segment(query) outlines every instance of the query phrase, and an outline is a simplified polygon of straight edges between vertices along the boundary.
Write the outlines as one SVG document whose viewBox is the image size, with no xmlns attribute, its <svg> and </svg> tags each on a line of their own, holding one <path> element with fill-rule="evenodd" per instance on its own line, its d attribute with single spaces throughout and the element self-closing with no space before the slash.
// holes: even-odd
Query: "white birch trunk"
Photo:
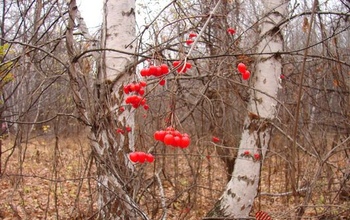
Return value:
<svg viewBox="0 0 350 220">
<path fill-rule="evenodd" d="M 124 220 L 143 219 L 148 219 L 144 213 L 143 213 L 133 199 L 132 191 L 133 185 L 133 167 L 129 161 L 128 157 L 128 153 L 134 149 L 134 110 L 127 108 L 121 113 L 117 111 L 123 102 L 123 97 L 120 92 L 123 85 L 132 81 L 133 72 L 131 66 L 134 65 L 132 54 L 135 49 L 133 44 L 128 44 L 134 40 L 136 33 L 135 15 L 134 11 L 135 7 L 135 0 L 104 0 L 104 17 L 102 27 L 102 31 L 101 48 L 105 49 L 102 53 L 102 57 L 96 85 L 96 105 L 91 135 L 92 145 L 96 161 L 98 176 L 98 199 L 99 219 L 120 219 Z M 116 128 L 125 128 L 125 126 L 130 126 L 133 130 L 122 135 L 116 133 Z M 120 52 L 112 51 L 110 49 L 119 51 Z"/>
<path fill-rule="evenodd" d="M 226 217 L 243 218 L 248 217 L 251 211 L 255 197 L 257 196 L 262 161 L 265 156 L 269 144 L 271 127 L 269 121 L 273 120 L 276 116 L 277 93 L 280 85 L 280 76 L 282 68 L 281 61 L 281 56 L 277 53 L 283 51 L 283 39 L 279 28 L 275 27 L 287 14 L 287 0 L 263 0 L 266 17 L 262 21 L 260 27 L 261 32 L 260 37 L 261 41 L 258 43 L 257 50 L 261 55 L 257 56 L 256 64 L 252 79 L 252 87 L 250 100 L 248 104 L 248 114 L 245 119 L 244 126 L 239 149 L 231 179 L 228 183 L 223 195 L 208 216 L 213 217 Z M 244 154 L 245 151 L 250 151 L 249 155 Z M 259 155 L 259 159 L 255 158 L 254 155 Z"/>
<path fill-rule="evenodd" d="M 122 85 L 126 82 L 130 82 L 133 74 L 133 58 L 130 54 L 134 53 L 134 45 L 125 46 L 135 38 L 135 14 L 134 12 L 135 4 L 134 0 L 105 0 L 104 5 L 104 20 L 102 30 L 101 46 L 104 50 L 102 51 L 100 67 L 96 77 L 94 75 L 93 98 L 89 93 L 83 98 L 90 98 L 89 102 L 83 99 L 81 86 L 82 82 L 86 83 L 87 79 L 91 79 L 84 68 L 78 69 L 74 44 L 73 31 L 75 28 L 76 18 L 80 19 L 76 4 L 76 0 L 71 0 L 69 4 L 69 17 L 66 38 L 67 53 L 72 61 L 69 66 L 68 71 L 71 88 L 76 106 L 83 122 L 91 127 L 90 137 L 93 154 L 97 166 L 98 214 L 98 219 L 120 219 L 125 220 L 144 219 L 148 219 L 146 215 L 140 210 L 134 199 L 132 192 L 134 187 L 133 169 L 128 157 L 128 153 L 133 150 L 134 146 L 133 132 L 125 132 L 124 135 L 117 134 L 116 128 L 128 126 L 134 129 L 134 117 L 133 112 L 127 109 L 121 114 L 118 110 L 123 101 L 122 90 Z"/>
</svg>

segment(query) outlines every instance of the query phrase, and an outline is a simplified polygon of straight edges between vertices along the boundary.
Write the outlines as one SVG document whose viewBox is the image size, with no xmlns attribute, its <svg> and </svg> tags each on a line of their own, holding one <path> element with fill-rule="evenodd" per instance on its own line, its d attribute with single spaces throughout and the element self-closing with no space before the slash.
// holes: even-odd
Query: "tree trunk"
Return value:
<svg viewBox="0 0 350 220">
<path fill-rule="evenodd" d="M 250 100 L 248 104 L 248 112 L 244 124 L 243 131 L 232 177 L 228 183 L 226 188 L 223 194 L 212 210 L 207 215 L 211 217 L 224 217 L 245 218 L 249 217 L 253 204 L 254 200 L 257 195 L 260 178 L 261 165 L 266 153 L 270 139 L 271 125 L 268 123 L 276 117 L 277 93 L 280 85 L 279 82 L 282 68 L 281 59 L 279 52 L 283 52 L 283 38 L 279 28 L 276 26 L 284 17 L 287 13 L 287 0 L 264 0 L 263 3 L 266 16 L 262 20 L 260 26 L 260 41 L 257 46 L 257 52 L 262 54 L 257 56 L 255 70 L 251 79 L 253 88 L 250 92 Z"/>
<path fill-rule="evenodd" d="M 131 82 L 135 63 L 133 58 L 130 54 L 134 54 L 134 44 L 127 45 L 135 39 L 135 0 L 104 0 L 104 17 L 101 42 L 102 52 L 97 75 L 90 74 L 89 70 L 79 67 L 82 74 L 78 74 L 78 61 L 74 50 L 73 31 L 75 24 L 79 18 L 76 4 L 76 0 L 71 0 L 69 7 L 69 19 L 67 31 L 67 49 L 71 62 L 68 69 L 74 100 L 82 121 L 91 128 L 90 134 L 91 146 L 97 169 L 97 187 L 98 193 L 97 210 L 99 219 L 121 219 L 125 220 L 148 219 L 135 202 L 133 193 L 137 191 L 134 184 L 133 164 L 129 161 L 128 154 L 134 150 L 134 110 L 126 107 L 124 112 L 118 111 L 123 104 L 123 85 L 127 82 Z M 116 132 L 117 127 L 125 130 L 126 126 L 131 127 L 132 131 L 121 134 Z M 82 89 L 86 82 L 86 87 Z"/>
<path fill-rule="evenodd" d="M 133 182 L 133 166 L 128 158 L 128 153 L 134 150 L 134 110 L 130 108 L 126 108 L 123 112 L 118 111 L 123 102 L 123 96 L 122 89 L 123 85 L 131 81 L 135 63 L 133 58 L 130 54 L 134 53 L 134 44 L 127 45 L 135 39 L 135 4 L 134 0 L 106 0 L 104 3 L 104 18 L 102 28 L 102 40 L 101 45 L 102 49 L 106 49 L 102 54 L 100 69 L 95 87 L 95 97 L 96 103 L 91 134 L 92 145 L 97 167 L 98 181 L 98 197 L 99 219 L 147 219 L 146 215 L 140 210 L 134 200 L 132 193 L 134 189 Z M 125 130 L 126 126 L 131 127 L 131 132 L 125 132 L 123 135 L 116 132 L 117 127 Z M 119 50 L 119 52 L 109 51 L 109 49 Z"/>
</svg>

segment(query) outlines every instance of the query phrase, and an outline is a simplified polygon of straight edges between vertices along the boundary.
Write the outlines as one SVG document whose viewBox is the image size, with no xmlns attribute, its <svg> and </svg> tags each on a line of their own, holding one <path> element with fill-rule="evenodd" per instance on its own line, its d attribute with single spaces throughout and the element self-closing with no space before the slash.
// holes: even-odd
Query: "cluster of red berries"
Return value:
<svg viewBox="0 0 350 220">
<path fill-rule="evenodd" d="M 134 93 L 134 94 L 129 96 L 125 99 L 125 103 L 127 104 L 131 104 L 134 108 L 138 108 L 139 106 L 143 106 L 146 111 L 147 109 L 148 111 L 149 107 L 146 103 L 146 99 L 143 96 L 145 92 L 144 88 L 147 86 L 146 82 L 142 81 L 138 83 L 131 83 L 125 86 L 124 87 L 123 89 L 125 94 L 127 94 Z"/>
<path fill-rule="evenodd" d="M 129 154 L 129 158 L 132 162 L 137 163 L 137 162 L 142 163 L 147 162 L 152 163 L 154 160 L 154 156 L 151 154 L 150 154 L 143 152 L 133 152 Z"/>
<path fill-rule="evenodd" d="M 176 69 L 179 74 L 182 74 L 183 72 L 183 74 L 187 72 L 187 70 L 192 68 L 192 64 L 188 62 L 184 62 L 177 60 L 179 61 L 174 61 L 173 63 L 173 67 Z"/>
<path fill-rule="evenodd" d="M 142 96 L 144 95 L 145 91 L 144 89 L 147 85 L 147 83 L 143 81 L 142 81 L 138 83 L 131 83 L 123 87 L 125 95 L 126 94 L 130 94 L 128 93 L 134 92 Z"/>
<path fill-rule="evenodd" d="M 237 67 L 238 71 L 242 74 L 242 79 L 244 80 L 248 80 L 250 77 L 250 73 L 247 69 L 246 65 L 243 63 L 239 63 Z"/>
<path fill-rule="evenodd" d="M 155 132 L 154 134 L 154 138 L 155 140 L 163 142 L 166 145 L 172 146 L 174 147 L 187 148 L 189 145 L 191 141 L 189 135 L 186 133 L 180 133 L 177 129 L 176 131 L 173 127 L 169 127 L 165 129 L 167 130 L 160 130 Z"/>
<path fill-rule="evenodd" d="M 257 161 L 261 159 L 261 155 L 259 153 L 255 153 L 253 156 L 249 150 L 244 151 L 241 155 L 243 157 L 253 158 L 254 161 Z"/>
<path fill-rule="evenodd" d="M 197 34 L 195 33 L 191 33 L 190 32 L 189 37 L 186 41 L 187 46 L 188 45 L 190 45 L 194 42 L 193 38 L 197 37 Z"/>
<path fill-rule="evenodd" d="M 158 66 L 152 65 L 148 67 L 150 68 L 145 68 L 141 69 L 140 74 L 141 76 L 146 77 L 152 76 L 159 77 L 160 77 L 169 73 L 169 69 L 167 65 L 166 64 L 162 64 Z"/>
<path fill-rule="evenodd" d="M 158 66 L 152 65 L 148 67 L 150 68 L 145 68 L 141 69 L 140 74 L 141 76 L 145 77 L 154 76 L 159 78 L 169 73 L 169 68 L 166 64 L 162 64 Z M 165 85 L 165 79 L 160 79 L 159 83 L 161 86 Z"/>
</svg>

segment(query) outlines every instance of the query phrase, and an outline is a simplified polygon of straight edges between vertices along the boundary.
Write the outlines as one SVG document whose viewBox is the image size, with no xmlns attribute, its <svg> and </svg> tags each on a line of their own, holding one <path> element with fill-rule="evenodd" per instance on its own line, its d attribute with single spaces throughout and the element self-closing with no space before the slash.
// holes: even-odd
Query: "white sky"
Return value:
<svg viewBox="0 0 350 220">
<path fill-rule="evenodd" d="M 99 26 L 102 22 L 102 6 L 103 0 L 77 0 L 77 4 L 80 11 L 88 28 L 92 28 L 93 29 Z"/>
<path fill-rule="evenodd" d="M 102 15 L 103 9 L 102 11 L 103 0 L 77 0 L 77 4 L 80 11 L 85 22 L 88 27 L 89 28 L 93 30 L 95 29 L 96 30 L 102 22 Z M 147 16 L 154 16 L 156 15 L 158 10 L 159 10 L 167 4 L 169 3 L 169 0 L 162 0 L 158 1 L 150 0 L 136 0 L 136 7 L 141 6 L 139 5 L 147 6 L 149 10 L 154 11 L 150 15 L 148 10 Z M 137 23 L 140 25 L 144 24 L 142 17 L 146 16 L 144 10 L 144 9 L 137 14 L 138 19 Z"/>
</svg>

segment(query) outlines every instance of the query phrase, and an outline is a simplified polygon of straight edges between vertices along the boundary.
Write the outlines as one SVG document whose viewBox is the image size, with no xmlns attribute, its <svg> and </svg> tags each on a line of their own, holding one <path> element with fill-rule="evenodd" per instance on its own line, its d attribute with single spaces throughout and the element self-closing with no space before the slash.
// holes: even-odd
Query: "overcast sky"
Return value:
<svg viewBox="0 0 350 220">
<path fill-rule="evenodd" d="M 102 8 L 103 0 L 77 0 L 77 4 L 87 26 L 92 30 L 96 30 L 101 25 L 102 21 L 102 16 L 103 12 Z M 168 4 L 170 0 L 162 0 L 158 1 L 150 0 L 137 0 L 136 3 L 137 15 L 136 17 L 138 25 L 144 25 L 144 19 L 143 19 L 146 15 L 150 18 L 157 15 L 161 8 Z M 148 11 L 143 7 L 148 6 Z"/>
<path fill-rule="evenodd" d="M 102 0 L 77 0 L 77 4 L 80 11 L 89 29 L 90 28 L 95 28 L 101 24 L 102 20 Z"/>
</svg>

